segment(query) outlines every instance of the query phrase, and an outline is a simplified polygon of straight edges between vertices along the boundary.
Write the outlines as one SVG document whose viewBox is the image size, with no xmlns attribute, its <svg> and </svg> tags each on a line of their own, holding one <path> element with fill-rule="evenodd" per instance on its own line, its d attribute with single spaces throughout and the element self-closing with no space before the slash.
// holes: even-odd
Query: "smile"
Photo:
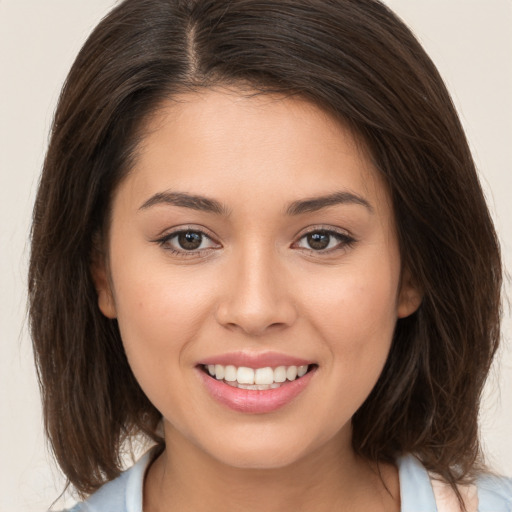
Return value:
<svg viewBox="0 0 512 512">
<path fill-rule="evenodd" d="M 318 364 L 309 364 L 270 366 L 265 366 L 254 368 L 247 366 L 236 366 L 232 364 L 201 364 L 197 366 L 199 376 L 209 396 L 213 398 L 216 402 L 237 412 L 257 414 L 270 413 L 278 410 L 291 403 L 306 389 L 316 373 L 318 368 Z"/>
<path fill-rule="evenodd" d="M 211 364 L 213 365 L 204 365 L 204 369 L 213 377 L 233 387 L 240 389 L 259 390 L 277 389 L 286 382 L 295 380 L 304 376 L 308 370 L 308 365 L 294 366 L 280 366 L 275 368 L 269 367 L 257 368 L 255 369 L 242 366 L 238 367 L 231 365 Z"/>
</svg>

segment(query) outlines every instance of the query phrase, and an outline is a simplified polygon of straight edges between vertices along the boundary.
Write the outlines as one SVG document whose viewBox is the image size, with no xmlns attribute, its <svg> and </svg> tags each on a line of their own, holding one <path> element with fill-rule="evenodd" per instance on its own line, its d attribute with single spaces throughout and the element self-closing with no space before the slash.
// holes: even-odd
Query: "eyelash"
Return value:
<svg viewBox="0 0 512 512">
<path fill-rule="evenodd" d="M 208 248 L 200 250 L 181 250 L 175 249 L 168 245 L 171 240 L 182 234 L 189 233 L 197 234 L 210 240 L 212 240 L 210 236 L 201 229 L 194 228 L 180 229 L 153 241 L 162 247 L 172 255 L 188 258 L 193 257 L 199 257 L 213 248 Z M 304 248 L 307 252 L 318 255 L 329 254 L 344 249 L 352 247 L 356 243 L 356 239 L 346 233 L 337 231 L 330 228 L 321 228 L 319 227 L 302 234 L 298 240 L 300 241 L 309 235 L 318 234 L 327 235 L 336 238 L 339 242 L 336 247 L 325 250 L 317 250 Z"/>
</svg>

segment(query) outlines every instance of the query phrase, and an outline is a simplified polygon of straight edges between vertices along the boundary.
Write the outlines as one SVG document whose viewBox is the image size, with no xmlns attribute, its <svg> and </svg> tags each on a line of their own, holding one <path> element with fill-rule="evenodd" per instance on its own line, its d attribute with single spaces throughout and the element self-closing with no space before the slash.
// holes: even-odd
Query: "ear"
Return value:
<svg viewBox="0 0 512 512">
<path fill-rule="evenodd" d="M 98 306 L 103 315 L 113 320 L 117 315 L 111 282 L 109 275 L 107 260 L 103 252 L 99 249 L 97 244 L 93 244 L 96 246 L 93 250 L 91 261 L 91 273 L 98 298 Z"/>
<path fill-rule="evenodd" d="M 397 304 L 397 318 L 405 318 L 416 312 L 421 304 L 423 297 L 423 293 L 413 280 L 409 271 L 404 269 L 402 276 L 401 284 Z"/>
</svg>

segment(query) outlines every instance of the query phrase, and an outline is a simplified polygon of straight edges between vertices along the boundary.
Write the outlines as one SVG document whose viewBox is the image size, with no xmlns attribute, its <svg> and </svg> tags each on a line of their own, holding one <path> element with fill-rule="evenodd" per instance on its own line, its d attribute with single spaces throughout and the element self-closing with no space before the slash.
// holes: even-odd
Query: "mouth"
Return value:
<svg viewBox="0 0 512 512">
<path fill-rule="evenodd" d="M 200 366 L 203 372 L 215 379 L 235 388 L 247 390 L 264 391 L 272 389 L 277 389 L 290 382 L 293 382 L 304 377 L 307 373 L 316 369 L 317 365 L 313 364 L 296 366 L 297 365 L 271 367 L 253 368 L 242 366 L 237 367 L 233 365 L 210 364 Z"/>
<path fill-rule="evenodd" d="M 203 384 L 211 397 L 217 402 L 237 412 L 259 414 L 273 412 L 292 402 L 306 389 L 316 373 L 318 364 L 309 364 L 252 368 L 248 366 L 242 366 L 215 364 L 201 364 L 196 367 Z"/>
</svg>

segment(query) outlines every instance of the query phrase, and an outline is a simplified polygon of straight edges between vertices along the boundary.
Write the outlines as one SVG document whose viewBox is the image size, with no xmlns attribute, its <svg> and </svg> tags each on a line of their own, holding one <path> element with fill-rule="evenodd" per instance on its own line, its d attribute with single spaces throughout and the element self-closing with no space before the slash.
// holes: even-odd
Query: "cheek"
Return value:
<svg viewBox="0 0 512 512">
<path fill-rule="evenodd" d="M 312 320 L 314 331 L 324 345 L 328 347 L 328 357 L 333 362 L 332 366 L 326 365 L 327 371 L 332 372 L 332 379 L 337 382 L 338 389 L 342 389 L 345 396 L 352 396 L 356 409 L 371 391 L 381 372 L 389 352 L 396 323 L 396 305 L 399 277 L 399 260 L 387 265 L 381 258 L 376 257 L 371 260 L 366 260 L 364 265 L 356 265 L 339 268 L 317 283 L 316 293 L 310 293 L 308 304 L 308 315 Z"/>
<path fill-rule="evenodd" d="M 198 336 L 198 332 L 208 312 L 213 293 L 211 287 L 207 286 L 208 280 L 200 279 L 186 271 L 172 272 L 168 266 L 145 265 L 140 267 L 127 261 L 114 277 L 116 285 L 115 296 L 119 327 L 127 356 L 135 373 L 145 372 L 159 368 L 166 372 L 173 364 L 178 364 L 184 351 Z"/>
<path fill-rule="evenodd" d="M 344 340 L 353 340 L 357 346 L 372 341 L 374 337 L 388 338 L 393 329 L 396 322 L 396 306 L 398 282 L 398 271 L 392 275 L 388 272 L 373 272 L 369 269 L 361 270 L 347 267 L 346 272 L 342 269 L 338 272 L 334 272 L 323 281 L 317 283 L 317 291 L 309 293 L 309 299 L 306 303 L 310 308 L 310 314 L 315 316 L 317 324 L 321 331 L 329 331 L 330 337 Z"/>
<path fill-rule="evenodd" d="M 182 398 L 188 396 L 190 383 L 183 377 L 183 369 L 189 369 L 191 359 L 189 355 L 200 335 L 200 331 L 208 311 L 211 292 L 208 288 L 193 286 L 193 280 L 177 273 L 172 273 L 168 270 L 160 272 L 154 265 L 150 270 L 129 272 L 118 276 L 116 289 L 119 327 L 124 348 L 129 364 L 136 379 L 147 397 L 162 414 L 177 427 L 185 429 L 183 421 L 190 413 L 190 403 Z"/>
</svg>

